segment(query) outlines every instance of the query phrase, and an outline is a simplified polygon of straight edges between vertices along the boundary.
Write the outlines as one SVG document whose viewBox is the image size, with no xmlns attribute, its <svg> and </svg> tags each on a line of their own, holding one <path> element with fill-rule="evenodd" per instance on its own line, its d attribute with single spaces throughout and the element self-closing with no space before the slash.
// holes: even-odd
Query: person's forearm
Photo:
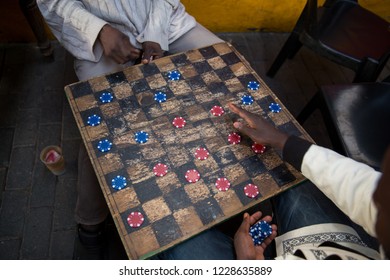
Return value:
<svg viewBox="0 0 390 280">
<path fill-rule="evenodd" d="M 101 49 L 96 50 L 94 47 L 98 35 L 101 29 L 107 22 L 103 21 L 86 10 L 81 1 L 69 0 L 37 0 L 38 7 L 54 35 L 65 48 L 77 58 L 91 61 L 95 61 L 99 60 L 102 53 Z"/>
</svg>

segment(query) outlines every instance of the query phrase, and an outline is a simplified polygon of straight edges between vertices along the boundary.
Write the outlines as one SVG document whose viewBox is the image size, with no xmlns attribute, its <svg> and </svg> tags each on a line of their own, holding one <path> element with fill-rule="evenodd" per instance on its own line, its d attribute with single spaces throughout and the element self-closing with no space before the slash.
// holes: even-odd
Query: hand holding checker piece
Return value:
<svg viewBox="0 0 390 280">
<path fill-rule="evenodd" d="M 268 149 L 263 153 L 255 153 L 250 140 L 242 135 L 240 143 L 233 145 L 228 142 L 228 135 L 234 131 L 232 124 L 235 116 L 227 110 L 227 103 L 234 102 L 255 113 L 261 113 L 278 128 L 311 139 L 284 107 L 279 113 L 270 112 L 270 103 L 282 104 L 252 69 L 242 56 L 229 43 L 223 43 L 170 56 L 155 60 L 147 65 L 137 65 L 124 70 L 70 85 L 65 88 L 69 102 L 109 207 L 129 258 L 134 259 L 147 258 L 213 226 L 303 181 L 303 176 L 292 167 L 284 163 L 276 151 Z M 244 188 L 250 184 L 258 186 L 258 194 L 253 199 L 245 195 Z M 110 183 L 118 176 L 126 178 L 126 186 L 115 190 Z M 98 151 L 97 144 L 105 138 L 112 144 L 111 149 L 105 152 Z M 167 165 L 166 175 L 156 176 L 152 169 L 159 163 Z M 188 170 L 196 170 L 200 176 L 190 184 L 184 176 Z M 138 144 L 134 135 L 140 131 L 148 133 L 148 141 Z M 88 117 L 94 114 L 101 116 L 100 125 L 88 126 Z M 195 155 L 197 148 L 205 148 L 209 153 L 207 159 L 198 159 Z M 171 123 L 175 117 L 182 117 L 186 122 L 185 127 L 177 128 Z M 112 93 L 112 102 L 103 103 L 100 99 L 101 93 Z M 245 95 L 253 96 L 253 104 L 243 105 L 241 98 Z M 225 111 L 220 117 L 209 112 L 216 105 Z M 166 100 L 162 102 L 153 100 L 156 92 L 164 92 Z M 255 81 L 260 85 L 257 90 L 247 89 L 249 81 Z M 140 104 L 141 96 L 151 96 L 152 103 Z M 134 228 L 127 222 L 130 216 L 139 221 L 132 225 L 143 224 Z M 180 73 L 179 79 L 170 80 L 169 73 Z"/>
</svg>

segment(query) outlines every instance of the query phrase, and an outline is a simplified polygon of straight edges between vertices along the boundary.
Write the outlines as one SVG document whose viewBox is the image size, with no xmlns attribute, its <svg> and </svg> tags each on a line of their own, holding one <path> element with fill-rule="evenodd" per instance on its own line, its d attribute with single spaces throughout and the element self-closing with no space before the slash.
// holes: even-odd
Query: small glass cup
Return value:
<svg viewBox="0 0 390 280">
<path fill-rule="evenodd" d="M 40 159 L 53 174 L 57 176 L 64 174 L 66 170 L 65 167 L 65 162 L 62 154 L 62 150 L 60 147 L 56 146 L 47 146 L 42 150 L 40 155 Z"/>
</svg>

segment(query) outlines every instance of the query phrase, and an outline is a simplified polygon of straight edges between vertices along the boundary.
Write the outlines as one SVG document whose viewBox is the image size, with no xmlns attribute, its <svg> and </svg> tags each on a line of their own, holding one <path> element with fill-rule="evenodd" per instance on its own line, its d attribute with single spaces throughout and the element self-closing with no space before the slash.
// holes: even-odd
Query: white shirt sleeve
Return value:
<svg viewBox="0 0 390 280">
<path fill-rule="evenodd" d="M 87 11 L 81 1 L 73 0 L 37 0 L 38 7 L 54 35 L 64 47 L 78 59 L 87 60 L 95 62 L 99 60 L 103 52 L 102 48 L 99 42 L 96 40 L 101 29 L 107 22 L 99 18 Z"/>
<path fill-rule="evenodd" d="M 377 209 L 373 201 L 372 197 L 381 176 L 381 173 L 368 166 L 336 153 L 331 150 L 315 145 L 311 145 L 303 159 L 301 168 L 302 174 L 310 180 L 345 213 L 356 223 L 360 225 L 371 235 L 375 237 L 375 224 L 377 216 Z"/>
</svg>

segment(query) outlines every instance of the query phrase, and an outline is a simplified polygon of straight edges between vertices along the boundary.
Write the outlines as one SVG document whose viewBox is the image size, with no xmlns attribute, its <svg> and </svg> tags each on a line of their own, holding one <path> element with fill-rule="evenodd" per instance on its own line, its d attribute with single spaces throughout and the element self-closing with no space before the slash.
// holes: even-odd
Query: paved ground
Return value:
<svg viewBox="0 0 390 280">
<path fill-rule="evenodd" d="M 64 260 L 73 258 L 74 251 L 77 246 L 76 225 L 73 219 L 73 212 L 76 200 L 77 166 L 77 154 L 81 139 L 63 90 L 63 86 L 76 81 L 73 71 L 71 58 L 61 46 L 54 42 L 54 59 L 43 58 L 34 44 L 10 45 L 0 45 L 0 259 L 60 259 Z M 295 59 L 287 62 L 280 70 L 274 79 L 267 78 L 264 74 L 286 38 L 287 34 L 258 33 L 219 34 L 235 45 L 294 115 L 298 113 L 310 97 L 322 84 L 349 83 L 352 79 L 352 72 L 317 57 L 307 50 L 300 51 Z M 66 174 L 57 177 L 51 174 L 39 160 L 39 152 L 47 145 L 58 145 L 62 147 L 66 162 Z M 329 141 L 319 116 L 315 114 L 305 126 L 307 130 L 319 144 L 329 146 Z M 112 237 L 112 252 L 109 259 L 119 259 L 124 257 L 123 250 L 115 237 L 115 228 L 111 225 L 110 230 Z"/>
<path fill-rule="evenodd" d="M 0 85 L 0 95 L 1 99 L 0 108 L 0 181 L 1 185 L 0 240 L 0 258 L 5 259 L 72 259 L 73 247 L 68 245 L 74 243 L 75 229 L 72 213 L 76 197 L 75 186 L 77 178 L 76 160 L 78 156 L 75 152 L 80 142 L 80 137 L 63 94 L 63 85 L 71 79 L 65 75 L 66 59 L 65 51 L 56 45 L 54 61 L 43 59 L 34 45 L 6 45 L 1 50 L 2 67 Z M 67 162 L 67 172 L 61 177 L 54 176 L 39 162 L 39 151 L 47 145 L 58 145 L 63 147 Z"/>
</svg>

